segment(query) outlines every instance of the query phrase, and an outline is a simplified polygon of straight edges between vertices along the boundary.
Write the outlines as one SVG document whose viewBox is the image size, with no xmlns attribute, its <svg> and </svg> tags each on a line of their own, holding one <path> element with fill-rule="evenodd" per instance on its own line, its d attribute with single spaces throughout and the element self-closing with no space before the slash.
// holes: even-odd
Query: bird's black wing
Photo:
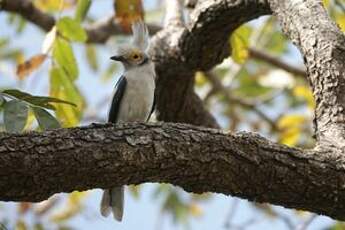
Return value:
<svg viewBox="0 0 345 230">
<path fill-rule="evenodd" d="M 109 122 L 116 123 L 117 121 L 119 111 L 121 103 L 125 90 L 126 90 L 127 82 L 126 78 L 123 76 L 121 76 L 115 86 L 115 92 L 112 101 L 111 107 L 109 112 L 108 121 Z"/>
<path fill-rule="evenodd" d="M 151 116 L 155 110 L 156 102 L 156 93 L 154 93 L 153 103 L 152 106 L 151 111 L 147 119 L 148 122 Z"/>
</svg>

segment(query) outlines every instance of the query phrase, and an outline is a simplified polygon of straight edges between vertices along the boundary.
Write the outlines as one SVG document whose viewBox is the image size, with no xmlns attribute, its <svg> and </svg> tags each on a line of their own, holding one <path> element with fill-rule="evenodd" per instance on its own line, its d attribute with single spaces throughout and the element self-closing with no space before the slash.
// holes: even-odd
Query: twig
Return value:
<svg viewBox="0 0 345 230">
<path fill-rule="evenodd" d="M 164 27 L 172 26 L 176 26 L 180 27 L 184 25 L 183 12 L 183 7 L 181 3 L 181 0 L 167 0 L 165 1 L 166 7 L 166 14 L 164 22 Z"/>
<path fill-rule="evenodd" d="M 234 225 L 231 223 L 236 213 L 237 208 L 239 203 L 239 200 L 236 198 L 234 198 L 231 204 L 228 214 L 226 218 L 226 223 L 225 221 L 224 227 L 227 229 L 229 229 Z"/>
<path fill-rule="evenodd" d="M 43 12 L 34 6 L 33 2 L 26 0 L 0 0 L 0 10 L 15 13 L 20 15 L 29 21 L 33 23 L 45 31 L 50 31 L 53 26 L 54 26 L 56 21 L 55 18 L 50 15 Z M 113 20 L 113 15 L 101 20 L 93 24 L 89 25 L 85 27 L 88 37 L 87 43 L 104 43 L 113 35 L 129 33 L 121 29 L 123 28 Z M 158 25 L 152 24 L 147 24 L 150 34 L 154 34 L 162 28 Z"/>
<path fill-rule="evenodd" d="M 296 75 L 306 77 L 306 71 L 305 71 L 302 69 L 295 67 L 284 62 L 273 56 L 258 50 L 254 48 L 249 48 L 249 56 L 253 58 L 262 60 L 272 65 L 287 71 L 288 72 L 289 72 Z"/>
<path fill-rule="evenodd" d="M 253 111 L 270 125 L 273 130 L 277 130 L 277 128 L 275 122 L 253 104 L 250 103 L 242 99 L 235 97 L 229 93 L 229 92 L 212 72 L 207 72 L 206 75 L 207 78 L 211 83 L 215 89 L 223 94 L 227 100 L 231 103 L 237 104 L 242 106 Z"/>
</svg>

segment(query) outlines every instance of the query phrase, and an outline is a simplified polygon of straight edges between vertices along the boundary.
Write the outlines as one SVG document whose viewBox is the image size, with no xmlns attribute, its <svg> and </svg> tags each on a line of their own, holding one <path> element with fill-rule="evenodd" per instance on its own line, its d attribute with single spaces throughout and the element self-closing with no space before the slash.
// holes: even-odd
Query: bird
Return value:
<svg viewBox="0 0 345 230">
<path fill-rule="evenodd" d="M 124 67 L 124 71 L 122 75 L 116 83 L 107 121 L 111 123 L 126 122 L 147 122 L 154 110 L 155 86 L 155 74 L 154 65 L 150 58 L 148 53 L 149 43 L 150 42 L 148 30 L 143 21 L 140 20 L 133 23 L 131 28 L 133 35 L 131 43 L 129 44 L 119 46 L 115 56 L 110 57 L 112 60 L 121 62 Z M 123 186 L 104 189 L 100 207 L 101 216 L 108 217 L 112 211 L 113 216 L 117 221 L 121 221 L 123 217 L 124 201 L 124 186 Z"/>
</svg>

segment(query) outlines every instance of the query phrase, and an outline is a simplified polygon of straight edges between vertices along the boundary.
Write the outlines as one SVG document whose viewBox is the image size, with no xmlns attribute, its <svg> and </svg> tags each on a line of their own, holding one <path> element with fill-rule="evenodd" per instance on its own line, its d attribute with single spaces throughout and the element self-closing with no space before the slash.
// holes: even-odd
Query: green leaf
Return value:
<svg viewBox="0 0 345 230">
<path fill-rule="evenodd" d="M 79 22 L 83 21 L 91 5 L 91 0 L 78 0 L 77 5 L 76 11 L 75 14 L 75 20 L 79 21 Z"/>
<path fill-rule="evenodd" d="M 232 59 L 236 62 L 240 64 L 243 64 L 246 60 L 247 59 L 249 54 L 248 53 L 249 41 L 250 35 L 252 30 L 251 27 L 244 25 L 235 30 L 232 34 L 230 38 L 230 43 L 232 55 Z"/>
<path fill-rule="evenodd" d="M 73 41 L 85 42 L 87 39 L 87 35 L 85 31 L 80 24 L 80 22 L 76 20 L 69 17 L 63 17 L 57 22 L 57 26 L 58 32 L 62 34 L 65 37 Z"/>
<path fill-rule="evenodd" d="M 55 107 L 49 103 L 60 103 L 76 106 L 74 103 L 56 98 L 50 97 L 38 96 L 34 96 L 28 93 L 15 89 L 9 89 L 11 90 L 6 90 L 2 91 L 2 94 L 9 95 L 16 98 L 24 101 L 30 104 L 38 106 L 52 110 L 55 110 Z"/>
<path fill-rule="evenodd" d="M 9 132 L 21 132 L 24 128 L 27 121 L 28 115 L 28 107 L 24 102 L 17 100 L 11 100 L 13 101 L 6 102 L 4 106 L 4 119 L 5 129 Z"/>
<path fill-rule="evenodd" d="M 59 119 L 62 123 L 64 127 L 71 127 L 77 125 L 80 121 L 82 114 L 81 112 L 85 105 L 84 99 L 80 93 L 78 89 L 74 84 L 72 80 L 68 77 L 63 69 L 57 67 L 53 67 L 50 71 L 50 95 L 57 98 L 62 98 L 60 99 L 71 101 L 77 105 L 77 107 L 66 106 L 59 103 L 56 107 L 56 114 Z"/>
<path fill-rule="evenodd" d="M 59 123 L 54 116 L 53 117 L 50 113 L 43 109 L 38 107 L 32 107 L 33 110 L 36 118 L 41 129 L 43 130 L 60 128 L 60 124 Z"/>
<path fill-rule="evenodd" d="M 59 37 L 58 36 L 55 40 L 53 50 L 53 56 L 56 61 L 66 72 L 68 76 L 72 80 L 78 79 L 77 78 L 79 73 L 77 63 L 72 49 L 69 43 L 65 40 Z"/>
</svg>

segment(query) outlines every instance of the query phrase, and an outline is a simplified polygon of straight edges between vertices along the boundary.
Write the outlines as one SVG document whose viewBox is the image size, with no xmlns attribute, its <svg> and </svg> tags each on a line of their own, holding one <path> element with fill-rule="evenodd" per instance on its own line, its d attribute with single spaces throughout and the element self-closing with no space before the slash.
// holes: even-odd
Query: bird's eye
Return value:
<svg viewBox="0 0 345 230">
<path fill-rule="evenodd" d="M 141 57 L 137 54 L 135 54 L 131 57 L 135 60 L 137 60 Z"/>
</svg>

